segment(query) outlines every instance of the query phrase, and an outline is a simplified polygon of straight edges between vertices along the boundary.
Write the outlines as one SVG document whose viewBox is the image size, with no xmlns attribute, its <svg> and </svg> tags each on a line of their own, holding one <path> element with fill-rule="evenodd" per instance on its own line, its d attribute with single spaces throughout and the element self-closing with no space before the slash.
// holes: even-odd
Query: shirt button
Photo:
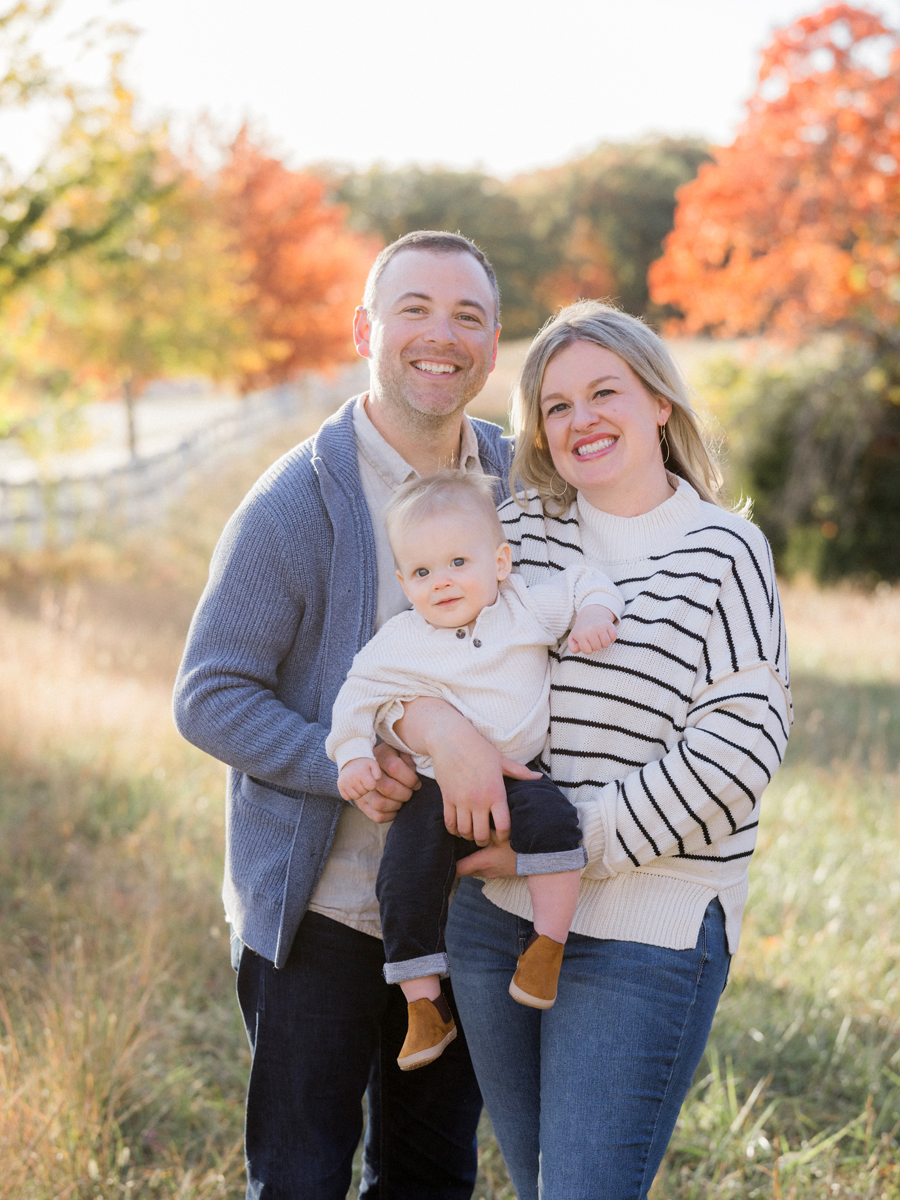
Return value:
<svg viewBox="0 0 900 1200">
<path fill-rule="evenodd" d="M 474 639 L 473 644 L 475 648 L 480 648 L 482 644 L 482 642 L 478 639 Z"/>
<path fill-rule="evenodd" d="M 456 632 L 456 637 L 459 639 L 465 639 L 466 634 L 464 629 L 458 629 Z"/>
</svg>

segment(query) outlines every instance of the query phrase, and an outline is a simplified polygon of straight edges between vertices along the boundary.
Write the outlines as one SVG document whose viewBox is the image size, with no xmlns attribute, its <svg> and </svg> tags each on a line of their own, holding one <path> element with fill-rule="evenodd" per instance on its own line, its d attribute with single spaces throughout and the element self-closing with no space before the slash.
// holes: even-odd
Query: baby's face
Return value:
<svg viewBox="0 0 900 1200">
<path fill-rule="evenodd" d="M 458 628 L 473 623 L 482 609 L 495 603 L 499 582 L 507 577 L 511 568 L 511 553 L 508 543 L 496 544 L 496 533 L 477 512 L 460 510 L 435 515 L 424 519 L 411 528 L 395 534 L 393 545 L 398 577 L 406 595 L 416 611 L 431 625 L 440 628 Z"/>
</svg>

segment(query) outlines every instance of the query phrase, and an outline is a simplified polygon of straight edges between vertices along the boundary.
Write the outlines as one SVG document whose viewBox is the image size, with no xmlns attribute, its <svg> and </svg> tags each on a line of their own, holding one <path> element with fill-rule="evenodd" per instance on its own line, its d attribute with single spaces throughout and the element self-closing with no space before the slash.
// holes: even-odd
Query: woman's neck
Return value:
<svg viewBox="0 0 900 1200">
<path fill-rule="evenodd" d="M 677 486 L 672 484 L 661 462 L 658 471 L 654 469 L 650 475 L 639 482 L 631 480 L 614 488 L 583 488 L 580 493 L 593 508 L 617 517 L 635 517 L 644 515 L 661 505 L 673 495 Z"/>
</svg>

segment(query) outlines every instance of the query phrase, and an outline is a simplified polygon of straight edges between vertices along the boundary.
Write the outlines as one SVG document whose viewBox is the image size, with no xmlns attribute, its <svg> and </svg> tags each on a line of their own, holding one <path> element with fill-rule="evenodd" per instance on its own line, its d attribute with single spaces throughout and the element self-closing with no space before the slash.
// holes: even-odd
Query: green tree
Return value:
<svg viewBox="0 0 900 1200">
<path fill-rule="evenodd" d="M 630 313 L 660 318 L 672 311 L 651 304 L 647 287 L 647 272 L 651 263 L 660 256 L 663 240 L 672 228 L 678 187 L 694 178 L 701 164 L 710 158 L 706 144 L 697 138 L 654 137 L 631 143 L 602 143 L 589 154 L 558 167 L 522 176 L 510 186 L 528 215 L 532 237 L 551 251 L 556 261 L 555 273 L 547 282 L 546 304 L 553 306 L 588 295 L 608 295 Z"/>
<path fill-rule="evenodd" d="M 490 176 L 476 171 L 463 172 L 415 167 L 392 170 L 377 166 L 365 172 L 331 176 L 335 198 L 348 206 L 350 226 L 362 232 L 378 234 L 387 243 L 415 229 L 434 229 L 460 233 L 474 241 L 490 259 L 496 271 L 501 291 L 504 337 L 532 336 L 548 314 L 539 294 L 540 279 L 555 265 L 552 257 L 532 231 L 529 220 L 516 197 Z"/>
</svg>

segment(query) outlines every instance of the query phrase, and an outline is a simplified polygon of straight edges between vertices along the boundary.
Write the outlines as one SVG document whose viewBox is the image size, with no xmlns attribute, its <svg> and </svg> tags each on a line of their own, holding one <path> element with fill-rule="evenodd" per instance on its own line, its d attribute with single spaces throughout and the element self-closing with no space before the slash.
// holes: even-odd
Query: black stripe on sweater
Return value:
<svg viewBox="0 0 900 1200">
<path fill-rule="evenodd" d="M 625 842 L 620 832 L 617 829 L 617 838 L 623 850 L 635 867 L 640 867 L 640 862 L 631 851 Z"/>
<path fill-rule="evenodd" d="M 550 725 L 558 724 L 575 725 L 615 732 L 647 743 L 655 743 L 667 750 L 668 746 L 664 740 L 659 738 L 642 734 L 630 729 L 616 725 L 582 718 L 553 716 L 551 713 Z"/>
<path fill-rule="evenodd" d="M 692 706 L 688 713 L 689 716 L 705 708 L 712 706 L 718 706 L 727 701 L 745 699 L 763 701 L 767 700 L 767 695 L 762 693 L 748 693 L 740 692 L 718 697 Z"/>
<path fill-rule="evenodd" d="M 623 785 L 621 789 L 621 795 L 630 816 L 632 820 L 652 849 L 654 857 L 660 857 L 660 851 L 655 841 L 638 817 L 629 800 L 626 787 Z M 658 807 L 648 789 L 643 776 L 643 769 L 641 769 L 638 776 L 645 792 L 659 812 Z"/>
<path fill-rule="evenodd" d="M 676 663 L 691 672 L 692 677 L 696 672 L 696 664 L 689 662 L 662 648 L 651 643 L 644 643 L 620 637 L 616 641 L 616 645 L 626 647 L 652 651 Z"/>
<path fill-rule="evenodd" d="M 550 560 L 544 561 L 521 558 L 516 565 L 517 567 L 526 566 L 534 566 L 540 568 L 549 568 L 558 571 L 563 571 L 565 567 Z"/>
<path fill-rule="evenodd" d="M 767 706 L 769 710 L 775 717 L 780 727 L 786 741 L 789 735 L 787 729 L 786 729 L 779 713 L 770 703 Z"/>
<path fill-rule="evenodd" d="M 674 732 L 682 733 L 686 727 L 676 724 L 671 714 L 657 709 L 629 698 L 610 693 L 601 692 L 572 685 L 551 684 L 551 691 L 583 695 L 603 700 L 610 700 L 619 702 L 667 721 L 672 725 Z"/>
<path fill-rule="evenodd" d="M 618 664 L 594 660 L 572 655 L 563 655 L 551 650 L 549 656 L 559 663 L 568 662 L 579 662 L 582 667 L 589 668 L 614 671 L 647 681 L 664 690 L 672 693 L 685 703 L 689 703 L 691 698 L 683 694 L 673 685 L 669 684 L 655 676 Z"/>
<path fill-rule="evenodd" d="M 709 530 L 723 532 L 739 541 L 746 549 L 755 568 L 768 605 L 770 616 L 774 614 L 774 590 L 770 593 L 766 580 L 755 553 L 749 542 L 745 538 L 729 527 L 712 525 L 699 529 L 687 531 L 686 536 L 696 536 Z"/>
<path fill-rule="evenodd" d="M 712 842 L 707 825 L 698 814 L 694 812 L 672 778 L 665 764 L 665 760 L 661 760 L 659 764 L 662 774 L 688 814 L 702 830 L 706 844 L 711 846 Z M 679 845 L 683 851 L 683 845 L 679 836 Z"/>
<path fill-rule="evenodd" d="M 726 637 L 732 662 L 733 671 L 737 673 L 739 669 L 733 640 L 729 624 L 723 607 L 720 599 L 716 599 L 716 608 L 719 613 L 720 617 Z"/>
<path fill-rule="evenodd" d="M 736 721 L 749 728 L 755 729 L 759 732 L 769 741 L 773 748 L 779 763 L 783 760 L 777 744 L 761 722 L 759 723 L 752 722 L 741 716 L 726 709 L 718 709 L 717 715 L 727 717 Z"/>
<path fill-rule="evenodd" d="M 675 579 L 696 578 L 704 582 L 721 587 L 721 578 L 707 576 L 695 571 L 678 572 L 660 569 L 651 574 L 641 577 L 629 577 L 615 581 L 620 588 L 623 584 L 642 583 L 662 576 Z M 687 597 L 678 597 L 687 601 Z M 705 607 L 697 604 L 696 607 Z M 655 597 L 661 599 L 663 597 Z"/>
<path fill-rule="evenodd" d="M 740 592 L 749 624 L 756 642 L 760 661 L 765 661 L 765 655 L 751 606 L 734 556 L 713 547 L 706 546 L 694 548 L 674 550 L 660 555 L 648 556 L 650 561 L 658 561 L 676 554 L 704 554 L 727 560 L 731 565 L 731 572 Z M 762 582 L 762 576 L 758 563 L 746 542 L 739 538 L 747 548 Z M 772 610 L 772 601 L 763 581 L 763 591 L 771 616 Z M 700 574 L 699 577 L 708 582 L 716 582 Z"/>
<path fill-rule="evenodd" d="M 715 767 L 735 784 L 739 789 L 745 793 L 750 800 L 753 808 L 756 807 L 757 800 L 753 793 L 738 777 L 728 770 L 719 762 L 704 755 L 695 748 L 693 748 L 692 753 L 695 757 Z M 714 793 L 710 793 L 724 809 L 724 803 L 716 797 Z M 680 747 L 684 743 L 679 743 Z"/>
<path fill-rule="evenodd" d="M 672 619 L 664 617 L 656 618 L 646 618 L 633 613 L 626 613 L 627 619 L 644 625 L 664 624 L 671 627 L 680 633 L 701 643 L 705 647 L 705 642 L 702 636 L 687 628 Z"/>
<path fill-rule="evenodd" d="M 570 749 L 553 745 L 551 751 L 553 756 L 613 761 L 637 769 L 647 765 L 643 760 L 629 760 L 614 754 L 598 751 L 589 751 L 582 749 Z"/>
<path fill-rule="evenodd" d="M 650 791 L 643 776 L 642 771 L 640 777 L 645 793 L 659 816 L 663 821 L 672 836 L 677 842 L 680 851 L 684 851 L 684 846 L 683 841 L 679 834 L 657 802 L 655 798 Z M 677 790 L 673 785 L 673 789 L 678 796 Z M 663 766 L 663 773 L 668 777 Z"/>
<path fill-rule="evenodd" d="M 708 797 L 716 804 L 726 817 L 731 827 L 731 833 L 736 832 L 737 827 L 736 822 L 728 806 L 706 783 L 694 768 L 688 757 L 683 739 L 678 744 L 679 753 L 685 766 Z"/>
<path fill-rule="evenodd" d="M 757 765 L 763 772 L 766 776 L 768 781 L 771 782 L 771 773 L 761 759 L 760 759 L 744 746 L 734 742 L 717 732 L 711 728 L 707 727 L 704 732 L 743 754 Z"/>
<path fill-rule="evenodd" d="M 752 850 L 724 856 L 695 854 L 688 853 L 671 856 L 687 860 L 714 862 L 728 862 L 751 857 L 754 851 Z"/>
<path fill-rule="evenodd" d="M 702 604 L 683 594 L 676 594 L 672 596 L 664 596 L 648 591 L 644 591 L 638 594 L 641 597 L 645 597 L 662 602 L 670 602 L 681 601 L 711 616 L 713 611 L 709 606 Z M 617 585 L 622 582 L 618 581 Z M 638 599 L 637 595 L 634 599 Z"/>
</svg>

